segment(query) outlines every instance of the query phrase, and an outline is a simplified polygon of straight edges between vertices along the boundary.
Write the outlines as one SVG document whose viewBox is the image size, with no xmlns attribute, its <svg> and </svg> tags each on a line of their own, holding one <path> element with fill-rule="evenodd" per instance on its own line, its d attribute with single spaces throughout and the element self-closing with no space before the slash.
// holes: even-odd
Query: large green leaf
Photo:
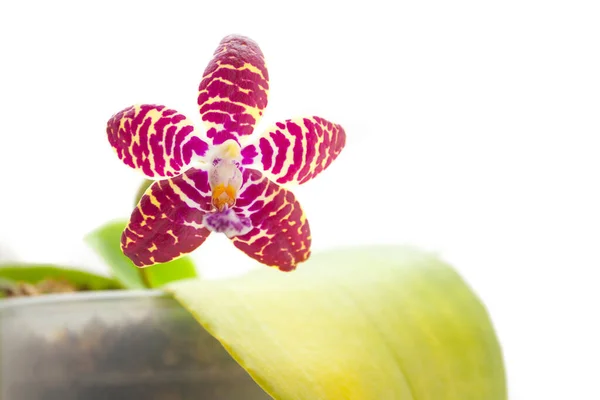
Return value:
<svg viewBox="0 0 600 400">
<path fill-rule="evenodd" d="M 137 268 L 122 252 L 120 245 L 121 235 L 127 223 L 126 221 L 113 221 L 97 229 L 86 236 L 86 242 L 101 256 L 111 269 L 115 277 L 126 287 L 130 289 L 151 288 L 159 287 L 167 283 L 188 278 L 193 278 L 197 276 L 196 270 L 193 261 L 188 257 L 183 257 L 173 261 L 144 268 Z"/>
<path fill-rule="evenodd" d="M 445 400 L 504 400 L 507 396 L 501 351 L 488 315 L 478 299 L 455 271 L 432 255 L 406 248 L 390 247 L 370 247 L 315 254 L 295 272 L 284 273 L 266 268 L 239 278 L 216 281 L 189 280 L 172 284 L 167 288 L 232 355 L 269 394 L 278 399 Z"/>
<path fill-rule="evenodd" d="M 93 290 L 101 290 L 118 289 L 123 287 L 118 282 L 113 279 L 87 272 L 53 265 L 48 265 L 16 263 L 0 264 L 0 279 L 4 282 L 23 282 L 35 284 L 45 280 L 63 280 L 69 282 L 78 289 Z"/>
</svg>

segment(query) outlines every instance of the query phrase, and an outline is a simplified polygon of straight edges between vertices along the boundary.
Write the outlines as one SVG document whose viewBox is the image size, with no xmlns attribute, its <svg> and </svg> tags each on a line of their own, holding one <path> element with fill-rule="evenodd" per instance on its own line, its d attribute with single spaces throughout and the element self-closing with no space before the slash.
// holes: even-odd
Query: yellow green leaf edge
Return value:
<svg viewBox="0 0 600 400">
<path fill-rule="evenodd" d="M 506 379 L 501 348 L 485 307 L 455 270 L 432 254 L 412 248 L 396 246 L 374 246 L 334 250 L 318 253 L 292 273 L 284 273 L 270 269 L 256 270 L 242 277 L 220 280 L 187 280 L 171 284 L 165 288 L 213 336 L 268 394 L 277 399 L 333 399 L 466 400 L 470 399 L 503 400 L 507 398 Z"/>
</svg>

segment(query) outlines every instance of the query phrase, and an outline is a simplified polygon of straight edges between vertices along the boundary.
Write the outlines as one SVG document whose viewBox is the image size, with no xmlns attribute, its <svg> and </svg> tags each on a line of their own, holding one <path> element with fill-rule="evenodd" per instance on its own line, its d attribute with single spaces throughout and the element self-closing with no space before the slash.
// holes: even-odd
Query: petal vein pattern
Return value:
<svg viewBox="0 0 600 400">
<path fill-rule="evenodd" d="M 345 146 L 346 136 L 344 129 L 339 125 L 318 117 L 311 117 L 291 119 L 277 123 L 260 136 L 256 143 L 245 147 L 242 151 L 242 164 L 249 164 L 258 163 L 271 179 L 280 184 L 292 183 L 301 184 L 315 177 L 329 166 L 337 157 Z"/>
<path fill-rule="evenodd" d="M 269 77 L 262 52 L 255 42 L 245 37 L 232 35 L 224 38 L 216 50 L 213 58 L 207 67 L 199 87 L 198 103 L 201 116 L 206 128 L 208 137 L 216 144 L 220 144 L 229 139 L 233 139 L 239 142 L 239 138 L 252 133 L 255 125 L 259 121 L 268 102 Z"/>
<path fill-rule="evenodd" d="M 120 159 L 127 165 L 144 173 L 147 177 L 155 179 L 168 178 L 178 175 L 188 167 L 194 156 L 204 156 L 208 149 L 207 143 L 195 135 L 193 126 L 184 115 L 174 110 L 161 105 L 135 105 L 127 108 L 112 116 L 107 125 L 108 140 Z"/>
<path fill-rule="evenodd" d="M 233 209 L 236 213 L 250 219 L 253 227 L 247 234 L 231 238 L 234 245 L 251 257 L 264 264 L 276 267 L 283 271 L 290 271 L 296 268 L 297 264 L 306 260 L 310 254 L 311 238 L 309 224 L 299 203 L 291 192 L 271 181 L 259 171 L 251 169 L 244 169 L 244 185 L 241 190 L 239 199 Z"/>
<path fill-rule="evenodd" d="M 202 225 L 202 220 L 206 210 L 210 210 L 211 204 L 211 196 L 207 172 L 203 170 L 192 168 L 184 174 L 172 179 L 159 181 L 150 186 L 132 213 L 129 223 L 122 235 L 121 242 L 122 251 L 137 265 L 141 267 L 170 261 L 180 257 L 194 250 L 203 243 L 211 232 Z"/>
</svg>

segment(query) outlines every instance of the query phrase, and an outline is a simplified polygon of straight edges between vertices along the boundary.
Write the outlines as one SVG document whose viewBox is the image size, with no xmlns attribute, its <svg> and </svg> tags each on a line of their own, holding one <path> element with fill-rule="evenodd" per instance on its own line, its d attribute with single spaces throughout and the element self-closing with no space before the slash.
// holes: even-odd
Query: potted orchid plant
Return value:
<svg viewBox="0 0 600 400">
<path fill-rule="evenodd" d="M 307 218 L 289 186 L 306 183 L 326 169 L 346 147 L 346 133 L 342 126 L 321 117 L 307 116 L 277 122 L 261 134 L 253 131 L 268 103 L 269 79 L 264 56 L 254 40 L 233 34 L 222 39 L 199 84 L 198 105 L 205 132 L 199 132 L 183 114 L 164 105 L 142 104 L 126 108 L 110 117 L 106 129 L 108 141 L 121 161 L 146 176 L 129 221 L 113 221 L 89 234 L 85 241 L 104 259 L 114 275 L 109 277 L 52 266 L 6 265 L 0 268 L 0 284 L 5 298 L 0 303 L 1 399 L 251 399 L 506 399 L 506 383 L 500 347 L 486 310 L 457 272 L 435 256 L 412 248 L 396 246 L 352 247 L 311 254 L 311 235 Z M 239 277 L 216 280 L 201 279 L 189 254 L 202 245 L 210 233 L 224 233 L 236 248 L 266 267 Z"/>
</svg>

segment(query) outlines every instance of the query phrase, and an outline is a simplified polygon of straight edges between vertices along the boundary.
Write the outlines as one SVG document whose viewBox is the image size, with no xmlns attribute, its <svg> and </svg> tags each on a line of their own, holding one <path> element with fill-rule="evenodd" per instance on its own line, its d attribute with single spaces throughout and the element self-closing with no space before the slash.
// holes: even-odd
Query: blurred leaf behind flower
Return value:
<svg viewBox="0 0 600 400">
<path fill-rule="evenodd" d="M 131 260 L 123 254 L 120 245 L 121 236 L 127 224 L 126 220 L 118 220 L 106 224 L 98 228 L 86 236 L 85 241 L 105 262 L 110 268 L 115 277 L 128 289 L 156 288 L 171 282 L 183 279 L 197 277 L 196 268 L 191 258 L 187 256 L 165 263 L 143 268 L 136 267 Z M 144 179 L 136 192 L 134 206 L 138 204 L 145 192 L 155 181 Z"/>
<path fill-rule="evenodd" d="M 88 245 L 97 252 L 110 268 L 116 279 L 122 283 L 125 288 L 130 289 L 156 288 L 168 283 L 184 279 L 198 277 L 193 261 L 187 256 L 165 263 L 143 268 L 136 267 L 131 260 L 123 254 L 120 245 L 121 235 L 127 224 L 127 221 L 120 220 L 108 223 L 88 234 L 85 239 Z"/>
</svg>

